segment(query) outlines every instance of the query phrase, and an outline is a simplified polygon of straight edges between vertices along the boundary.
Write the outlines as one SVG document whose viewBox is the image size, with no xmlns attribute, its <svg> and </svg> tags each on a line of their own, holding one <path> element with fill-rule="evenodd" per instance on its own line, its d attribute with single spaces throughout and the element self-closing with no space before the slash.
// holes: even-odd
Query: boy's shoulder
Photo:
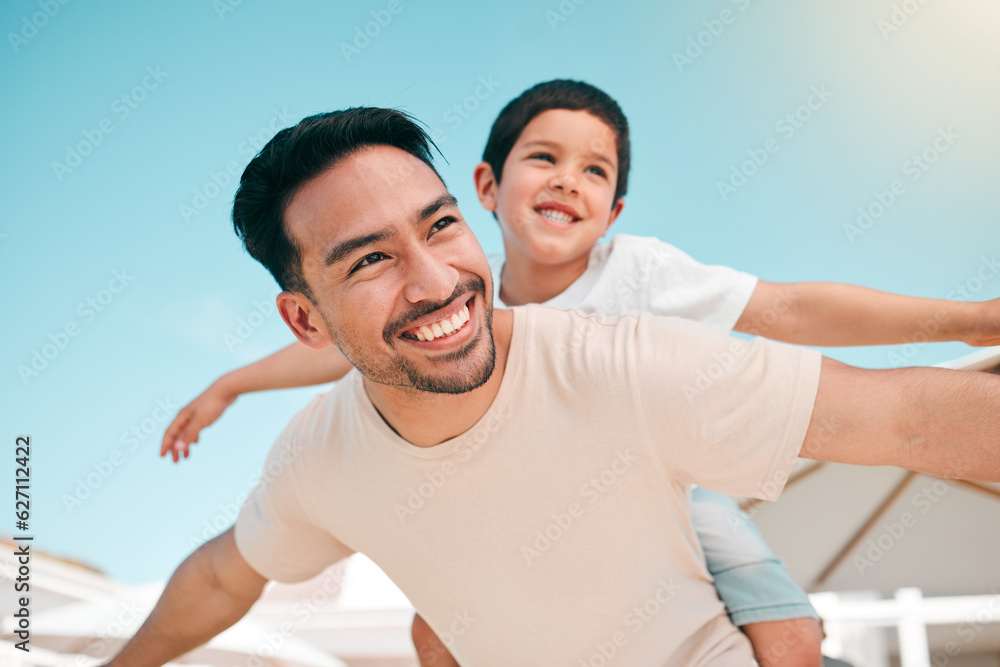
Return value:
<svg viewBox="0 0 1000 667">
<path fill-rule="evenodd" d="M 616 264 L 653 259 L 662 262 L 679 259 L 686 259 L 690 257 L 678 248 L 656 237 L 631 235 L 632 234 L 616 234 L 607 241 L 596 243 L 591 256 L 591 263 L 608 263 L 612 262 Z"/>
</svg>

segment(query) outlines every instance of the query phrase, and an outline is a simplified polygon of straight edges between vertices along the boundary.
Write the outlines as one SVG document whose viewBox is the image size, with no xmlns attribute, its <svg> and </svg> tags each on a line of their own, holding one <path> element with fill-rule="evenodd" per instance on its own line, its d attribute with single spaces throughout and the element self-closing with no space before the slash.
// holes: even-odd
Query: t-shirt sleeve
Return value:
<svg viewBox="0 0 1000 667">
<path fill-rule="evenodd" d="M 351 550 L 314 522 L 300 496 L 303 468 L 309 465 L 304 458 L 303 448 L 298 445 L 299 423 L 321 397 L 317 397 L 305 410 L 294 418 L 272 447 L 257 485 L 242 507 L 235 526 L 235 537 L 238 551 L 252 568 L 268 579 L 287 583 L 303 581 L 317 575 L 329 565 L 352 554 Z"/>
<path fill-rule="evenodd" d="M 809 424 L 817 391 L 822 357 L 817 351 L 762 339 L 742 340 L 694 322 L 644 315 L 637 317 L 633 366 L 642 414 L 651 445 L 662 462 L 668 476 L 682 483 L 693 483 L 721 493 L 772 500 L 778 496 L 797 457 Z"/>
<path fill-rule="evenodd" d="M 615 276 L 614 293 L 620 301 L 619 312 L 636 311 L 687 318 L 727 331 L 732 329 L 743 312 L 756 287 L 758 280 L 755 276 L 725 266 L 702 264 L 681 250 L 656 238 L 621 235 L 612 242 L 608 259 L 608 267 Z"/>
</svg>

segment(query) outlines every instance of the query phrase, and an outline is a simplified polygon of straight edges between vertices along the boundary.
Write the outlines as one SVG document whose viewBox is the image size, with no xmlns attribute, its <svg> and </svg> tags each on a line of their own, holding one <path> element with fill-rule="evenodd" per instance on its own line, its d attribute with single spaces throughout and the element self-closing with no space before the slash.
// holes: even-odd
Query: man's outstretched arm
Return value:
<svg viewBox="0 0 1000 667">
<path fill-rule="evenodd" d="M 993 482 L 1000 481 L 1000 377 L 986 373 L 928 368 L 908 368 L 893 370 L 870 370 L 855 368 L 824 358 L 814 410 L 800 455 L 805 458 L 862 465 L 890 465 L 943 477 Z"/>
<path fill-rule="evenodd" d="M 113 667 L 132 667 L 159 666 L 205 643 L 243 617 L 259 597 L 267 580 L 251 568 L 237 550 L 232 527 L 198 549 L 181 564 L 172 576 L 155 608 L 135 635 L 109 665 Z"/>
</svg>

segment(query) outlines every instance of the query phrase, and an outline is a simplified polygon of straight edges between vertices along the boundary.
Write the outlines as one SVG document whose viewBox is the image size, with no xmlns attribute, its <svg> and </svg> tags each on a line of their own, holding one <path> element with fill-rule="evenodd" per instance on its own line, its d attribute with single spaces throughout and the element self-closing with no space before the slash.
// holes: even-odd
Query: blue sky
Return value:
<svg viewBox="0 0 1000 667">
<path fill-rule="evenodd" d="M 999 7 L 984 0 L 830 3 L 748 0 L 612 3 L 607 0 L 485 3 L 369 0 L 347 3 L 205 0 L 158 4 L 11 0 L 0 7 L 3 159 L 5 214 L 0 224 L 3 325 L 0 403 L 10 453 L 0 465 L 5 480 L 13 480 L 14 438 L 31 435 L 31 529 L 39 548 L 92 565 L 130 583 L 165 577 L 200 540 L 227 524 L 279 429 L 314 391 L 300 390 L 246 396 L 204 434 L 191 459 L 178 467 L 156 457 L 167 414 L 191 399 L 220 374 L 292 342 L 292 337 L 273 310 L 274 283 L 243 251 L 227 219 L 238 173 L 274 131 L 312 113 L 356 105 L 394 106 L 411 112 L 435 132 L 447 160 L 440 169 L 488 252 L 501 249 L 498 228 L 478 206 L 470 178 L 493 119 L 505 103 L 533 83 L 558 77 L 581 78 L 608 91 L 631 119 L 634 164 L 626 209 L 613 231 L 659 236 L 707 263 L 728 264 L 773 281 L 823 280 L 849 282 L 913 295 L 981 299 L 1000 297 L 1000 276 L 981 281 L 977 274 L 1000 250 L 996 188 L 1000 180 Z M 970 351 L 957 344 L 827 351 L 837 359 L 869 367 L 936 363 Z M 0 533 L 14 533 L 13 517 Z"/>
</svg>

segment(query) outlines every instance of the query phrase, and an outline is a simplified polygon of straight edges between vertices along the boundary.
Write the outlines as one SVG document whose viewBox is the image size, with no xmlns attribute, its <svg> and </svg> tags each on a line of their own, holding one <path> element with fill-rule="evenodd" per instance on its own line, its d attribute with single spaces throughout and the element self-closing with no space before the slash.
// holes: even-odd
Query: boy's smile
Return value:
<svg viewBox="0 0 1000 667">
<path fill-rule="evenodd" d="M 538 115 L 525 126 L 506 159 L 499 183 L 494 183 L 492 202 L 483 201 L 485 206 L 495 211 L 503 232 L 508 262 L 524 261 L 550 266 L 580 263 L 585 267 L 591 248 L 601 238 L 620 211 L 622 203 L 614 201 L 618 167 L 616 135 L 607 124 L 589 112 L 580 110 L 550 109 Z"/>
</svg>

